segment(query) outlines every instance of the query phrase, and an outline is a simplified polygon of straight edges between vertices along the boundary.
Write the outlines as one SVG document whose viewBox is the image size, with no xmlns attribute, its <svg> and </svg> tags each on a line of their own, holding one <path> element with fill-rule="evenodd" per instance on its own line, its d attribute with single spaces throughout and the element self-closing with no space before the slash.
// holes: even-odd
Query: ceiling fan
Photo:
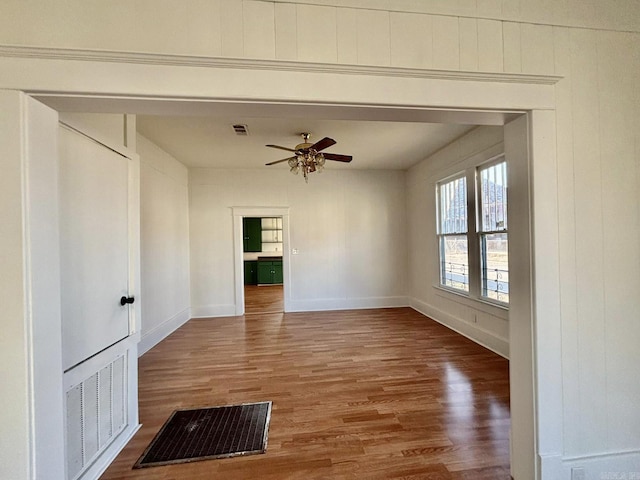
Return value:
<svg viewBox="0 0 640 480">
<path fill-rule="evenodd" d="M 337 143 L 329 137 L 325 137 L 312 145 L 309 141 L 312 134 L 305 132 L 301 134 L 304 143 L 297 144 L 294 149 L 275 145 L 265 145 L 268 147 L 279 149 L 295 153 L 293 156 L 267 163 L 267 166 L 278 164 L 287 161 L 292 173 L 297 174 L 302 171 L 306 182 L 308 182 L 308 174 L 317 171 L 319 174 L 323 169 L 326 160 L 336 161 L 348 163 L 352 161 L 352 156 L 332 153 L 321 153 L 321 151 Z"/>
</svg>

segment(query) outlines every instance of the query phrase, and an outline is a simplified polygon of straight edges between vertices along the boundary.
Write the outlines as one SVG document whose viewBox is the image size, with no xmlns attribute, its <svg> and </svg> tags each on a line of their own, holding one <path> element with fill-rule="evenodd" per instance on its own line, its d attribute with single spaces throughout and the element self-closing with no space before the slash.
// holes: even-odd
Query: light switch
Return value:
<svg viewBox="0 0 640 480">
<path fill-rule="evenodd" d="M 298 253 L 298 249 L 294 248 L 292 250 L 292 254 L 295 255 L 299 254 Z"/>
</svg>

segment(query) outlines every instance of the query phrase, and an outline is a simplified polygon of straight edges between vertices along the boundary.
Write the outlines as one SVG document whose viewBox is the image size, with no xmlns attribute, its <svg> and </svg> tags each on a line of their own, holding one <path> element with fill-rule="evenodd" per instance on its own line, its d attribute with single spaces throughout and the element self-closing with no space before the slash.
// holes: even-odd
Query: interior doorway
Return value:
<svg viewBox="0 0 640 480">
<path fill-rule="evenodd" d="M 243 217 L 243 261 L 244 305 L 245 315 L 275 313 L 282 313 L 284 309 L 283 266 L 282 256 L 283 246 L 283 220 L 281 216 L 275 217 Z"/>
<path fill-rule="evenodd" d="M 290 285 L 289 216 L 289 207 L 268 207 L 232 207 L 235 280 L 236 315 L 241 316 L 247 314 L 283 312 L 289 311 Z"/>
</svg>

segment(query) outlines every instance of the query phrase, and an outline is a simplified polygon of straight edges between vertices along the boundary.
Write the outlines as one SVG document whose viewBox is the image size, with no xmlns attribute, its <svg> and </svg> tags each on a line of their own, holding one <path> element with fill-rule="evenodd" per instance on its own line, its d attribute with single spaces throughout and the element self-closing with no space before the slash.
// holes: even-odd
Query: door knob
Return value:
<svg viewBox="0 0 640 480">
<path fill-rule="evenodd" d="M 133 297 L 128 297 L 122 296 L 120 300 L 120 304 L 123 306 L 126 304 L 133 304 L 135 300 L 135 298 Z"/>
</svg>

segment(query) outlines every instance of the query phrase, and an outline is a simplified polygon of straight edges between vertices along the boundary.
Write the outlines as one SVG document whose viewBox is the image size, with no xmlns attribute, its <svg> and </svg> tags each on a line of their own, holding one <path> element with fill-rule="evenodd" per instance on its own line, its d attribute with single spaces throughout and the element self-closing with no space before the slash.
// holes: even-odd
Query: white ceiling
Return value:
<svg viewBox="0 0 640 480">
<path fill-rule="evenodd" d="M 283 117 L 274 118 L 254 117 L 165 116 L 137 115 L 137 127 L 139 132 L 188 167 L 241 168 L 288 168 L 286 162 L 275 166 L 265 167 L 265 163 L 288 157 L 286 151 L 265 147 L 266 144 L 274 144 L 292 148 L 302 141 L 299 133 L 312 132 L 311 142 L 317 141 L 326 136 L 333 138 L 338 143 L 324 151 L 354 156 L 352 163 L 327 162 L 327 168 L 372 169 L 407 169 L 473 128 L 473 125 L 462 125 L 407 122 L 314 119 Z M 240 123 L 248 126 L 249 136 L 237 136 L 231 126 Z"/>
</svg>

